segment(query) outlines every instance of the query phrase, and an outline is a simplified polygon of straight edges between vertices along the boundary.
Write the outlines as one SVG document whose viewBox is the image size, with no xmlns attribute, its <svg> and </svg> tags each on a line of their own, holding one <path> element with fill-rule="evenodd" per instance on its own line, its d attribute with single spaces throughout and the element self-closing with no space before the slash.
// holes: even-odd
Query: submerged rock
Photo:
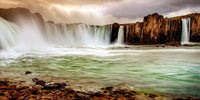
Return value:
<svg viewBox="0 0 200 100">
<path fill-rule="evenodd" d="M 171 46 L 180 47 L 182 45 L 178 42 L 173 42 L 169 43 L 164 44 L 167 46 Z"/>
<path fill-rule="evenodd" d="M 43 89 L 47 89 L 51 90 L 54 89 L 58 89 L 65 88 L 67 86 L 66 83 L 55 83 L 53 84 L 45 85 Z"/>
<path fill-rule="evenodd" d="M 160 44 L 162 45 L 155 45 L 155 47 L 160 47 L 165 48 L 167 46 L 164 44 Z"/>
<path fill-rule="evenodd" d="M 33 78 L 32 81 L 35 82 L 36 86 L 37 85 L 45 86 L 46 84 L 46 82 L 42 80 L 36 79 L 38 78 Z"/>
<path fill-rule="evenodd" d="M 127 49 L 131 47 L 128 46 L 123 47 Z"/>
<path fill-rule="evenodd" d="M 154 94 L 149 94 L 149 97 L 152 98 L 158 97 L 158 95 Z"/>
<path fill-rule="evenodd" d="M 25 75 L 32 74 L 32 72 L 28 71 L 27 72 L 26 70 Z"/>
</svg>

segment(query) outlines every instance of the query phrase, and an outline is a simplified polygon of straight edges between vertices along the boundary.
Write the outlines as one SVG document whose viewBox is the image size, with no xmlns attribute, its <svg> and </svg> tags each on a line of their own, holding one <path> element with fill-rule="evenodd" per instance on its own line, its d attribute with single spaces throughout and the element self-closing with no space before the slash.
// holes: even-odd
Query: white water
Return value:
<svg viewBox="0 0 200 100">
<path fill-rule="evenodd" d="M 124 43 L 124 26 L 120 26 L 118 34 L 118 36 L 116 44 L 119 45 L 123 45 Z"/>
<path fill-rule="evenodd" d="M 19 38 L 18 45 L 16 45 L 20 48 L 39 48 L 45 46 L 47 44 L 45 40 L 43 39 L 46 37 L 43 37 L 41 29 L 39 27 L 40 25 L 38 24 L 36 19 L 30 18 L 30 20 L 28 21 L 22 21 L 20 25 L 20 33 L 18 37 Z"/>
<path fill-rule="evenodd" d="M 94 26 L 82 24 L 70 24 L 72 25 L 58 24 L 46 23 L 45 26 L 47 31 L 46 33 L 47 41 L 51 42 L 54 44 L 59 44 L 71 47 L 78 46 L 100 46 L 109 45 L 110 38 L 111 28 L 110 26 Z"/>
<path fill-rule="evenodd" d="M 16 44 L 17 38 L 16 38 L 18 34 L 18 29 L 19 29 L 15 24 L 8 22 L 0 17 L 0 50 L 1 48 L 3 49 L 7 49 Z"/>
<path fill-rule="evenodd" d="M 110 43 L 110 39 L 111 27 L 110 25 L 102 26 L 96 26 L 81 24 L 73 24 L 69 25 L 63 24 L 53 24 L 48 22 L 43 24 L 45 25 L 44 26 L 40 25 L 38 20 L 33 18 L 30 18 L 30 20 L 19 20 L 20 24 L 18 25 L 15 24 L 7 21 L 1 18 L 0 19 L 0 48 L 6 49 L 15 47 L 20 48 L 26 49 L 35 48 L 42 48 L 44 47 L 53 45 L 58 46 L 64 45 L 66 47 L 78 47 L 91 46 L 93 47 L 109 45 Z"/>
<path fill-rule="evenodd" d="M 187 19 L 182 19 L 182 34 L 181 43 L 182 45 L 187 44 L 189 43 L 190 37 L 190 21 L 191 23 L 190 18 L 185 18 Z"/>
</svg>

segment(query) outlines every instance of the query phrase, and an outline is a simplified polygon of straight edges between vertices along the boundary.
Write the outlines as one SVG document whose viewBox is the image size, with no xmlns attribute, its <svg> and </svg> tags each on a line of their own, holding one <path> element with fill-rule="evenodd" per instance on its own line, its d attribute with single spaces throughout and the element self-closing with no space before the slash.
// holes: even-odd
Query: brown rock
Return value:
<svg viewBox="0 0 200 100">
<path fill-rule="evenodd" d="M 7 82 L 3 81 L 0 81 L 0 86 L 8 86 Z"/>
<path fill-rule="evenodd" d="M 18 7 L 16 8 L 10 8 L 8 9 L 0 8 L 0 17 L 1 17 L 7 20 L 8 21 L 14 22 L 15 23 L 19 25 L 23 22 L 26 21 L 26 23 L 32 23 L 32 20 L 34 20 L 38 23 L 37 24 L 41 31 L 45 31 L 44 24 L 44 20 L 42 16 L 38 13 L 33 13 L 28 10 L 29 9 L 23 8 Z"/>
<path fill-rule="evenodd" d="M 156 13 L 144 17 L 143 22 L 140 22 L 128 24 L 122 24 L 125 28 L 125 43 L 128 44 L 163 44 L 171 42 L 179 42 L 179 44 L 181 40 L 182 28 L 182 23 L 181 19 L 186 18 L 190 18 L 191 20 L 191 26 L 190 33 L 191 31 L 190 41 L 193 42 L 200 42 L 200 13 L 196 13 L 183 16 L 176 17 L 172 18 L 163 18 L 163 16 Z M 179 46 L 178 44 L 177 46 Z"/>
<path fill-rule="evenodd" d="M 137 44 L 141 43 L 142 40 L 141 39 L 143 35 L 142 33 L 141 35 L 143 28 L 143 23 L 139 22 L 138 22 L 134 24 L 131 24 L 125 25 L 125 39 L 124 39 L 126 44 L 133 44 L 133 43 Z"/>
<path fill-rule="evenodd" d="M 45 86 L 46 84 L 46 82 L 42 80 L 36 79 L 38 78 L 33 78 L 32 81 L 35 82 L 36 86 L 37 85 Z"/>
<path fill-rule="evenodd" d="M 154 94 L 149 94 L 149 97 L 152 98 L 158 97 L 158 95 Z"/>
<path fill-rule="evenodd" d="M 32 74 L 32 72 L 28 71 L 24 73 L 26 74 L 24 75 Z"/>
<path fill-rule="evenodd" d="M 181 46 L 181 44 L 177 42 L 173 42 L 171 43 L 167 43 L 164 45 L 168 46 L 172 46 L 179 47 Z"/>
<path fill-rule="evenodd" d="M 19 8 L 12 8 L 6 9 L 0 8 L 0 17 L 1 17 L 7 20 L 12 22 L 16 22 L 16 19 L 20 17 L 21 18 L 25 20 L 25 19 L 34 18 L 38 19 L 43 22 L 44 22 L 43 18 L 42 17 L 39 13 L 31 13 L 28 9 L 24 8 L 17 7 Z"/>
<path fill-rule="evenodd" d="M 120 25 L 118 23 L 114 23 L 113 25 L 112 23 L 112 27 L 111 38 L 111 43 L 115 42 L 118 36 L 118 33 Z"/>
<path fill-rule="evenodd" d="M 54 89 L 58 89 L 65 88 L 67 86 L 66 83 L 53 83 L 55 84 L 51 84 L 44 86 L 43 90 L 44 89 L 50 89 L 50 90 Z"/>
<path fill-rule="evenodd" d="M 8 98 L 4 96 L 0 96 L 1 100 L 10 100 Z"/>
</svg>

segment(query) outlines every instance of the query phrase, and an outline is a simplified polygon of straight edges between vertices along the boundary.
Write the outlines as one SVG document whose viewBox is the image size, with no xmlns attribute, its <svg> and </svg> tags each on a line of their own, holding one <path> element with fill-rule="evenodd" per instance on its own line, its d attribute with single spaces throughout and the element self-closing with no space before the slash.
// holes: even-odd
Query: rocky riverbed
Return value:
<svg viewBox="0 0 200 100">
<path fill-rule="evenodd" d="M 36 85 L 29 86 L 23 85 L 23 82 L 18 82 L 0 81 L 0 96 L 1 100 L 198 100 L 200 99 L 188 98 L 173 98 L 164 97 L 159 95 L 148 93 L 140 93 L 133 90 L 121 89 L 119 89 L 112 87 L 101 88 L 99 91 L 95 92 L 93 91 L 87 92 L 76 90 L 72 88 L 66 83 L 47 83 L 43 80 L 37 79 L 38 78 L 33 78 L 32 80 L 35 84 Z"/>
<path fill-rule="evenodd" d="M 116 87 L 108 87 L 102 88 L 97 91 L 89 91 L 89 92 L 77 90 L 72 88 L 69 83 L 65 82 L 57 83 L 48 83 L 43 80 L 41 80 L 37 78 L 33 78 L 31 82 L 35 85 L 24 85 L 25 81 L 15 82 L 5 81 L 7 80 L 0 81 L 0 96 L 1 100 L 198 100 L 200 99 L 190 98 L 192 97 L 184 98 L 172 98 L 150 93 L 142 93 L 132 90 L 125 89 L 121 89 Z M 32 74 L 32 72 L 28 71 L 24 74 L 27 75 Z"/>
</svg>

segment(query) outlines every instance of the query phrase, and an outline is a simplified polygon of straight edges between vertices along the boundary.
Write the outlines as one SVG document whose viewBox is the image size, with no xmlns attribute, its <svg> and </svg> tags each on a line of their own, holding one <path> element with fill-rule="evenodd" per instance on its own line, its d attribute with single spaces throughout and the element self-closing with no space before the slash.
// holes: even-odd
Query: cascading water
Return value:
<svg viewBox="0 0 200 100">
<path fill-rule="evenodd" d="M 47 41 L 52 42 L 58 44 L 64 45 L 67 46 L 93 46 L 104 45 L 108 45 L 109 43 L 110 37 L 109 37 L 111 32 L 111 28 L 108 24 L 108 26 L 96 26 L 81 24 L 74 24 L 68 25 L 64 24 L 60 24 L 46 23 L 45 25 L 46 29 Z"/>
<path fill-rule="evenodd" d="M 185 18 L 183 19 L 182 20 L 182 34 L 181 43 L 182 45 L 187 44 L 189 43 L 190 35 L 190 21 L 191 23 L 190 18 Z"/>
<path fill-rule="evenodd" d="M 16 44 L 17 40 L 17 37 L 19 29 L 16 24 L 7 21 L 0 17 L 0 49 L 7 49 Z"/>
<path fill-rule="evenodd" d="M 33 19 L 27 20 L 23 20 L 17 25 L 0 18 L 0 49 L 4 49 L 8 48 L 12 46 L 16 46 L 19 48 L 25 48 L 23 49 L 30 48 L 42 47 L 49 44 L 60 45 L 69 46 L 67 47 L 92 46 L 99 46 L 110 45 L 110 41 L 111 25 L 99 26 L 80 24 L 55 24 L 48 22 L 44 23 L 44 27 L 42 28 L 45 30 L 41 30 L 41 25 L 38 24 L 37 20 Z"/>
<path fill-rule="evenodd" d="M 17 46 L 20 48 L 39 48 L 47 45 L 46 44 L 46 43 L 42 34 L 43 34 L 41 28 L 40 30 L 40 26 L 38 22 L 37 24 L 38 19 L 31 18 L 28 20 L 23 20 L 21 21 L 19 27 L 20 25 L 20 33 L 18 39 L 19 37 L 19 42 Z"/>
<path fill-rule="evenodd" d="M 119 45 L 125 44 L 124 43 L 124 26 L 120 26 L 118 34 L 117 43 Z"/>
</svg>

